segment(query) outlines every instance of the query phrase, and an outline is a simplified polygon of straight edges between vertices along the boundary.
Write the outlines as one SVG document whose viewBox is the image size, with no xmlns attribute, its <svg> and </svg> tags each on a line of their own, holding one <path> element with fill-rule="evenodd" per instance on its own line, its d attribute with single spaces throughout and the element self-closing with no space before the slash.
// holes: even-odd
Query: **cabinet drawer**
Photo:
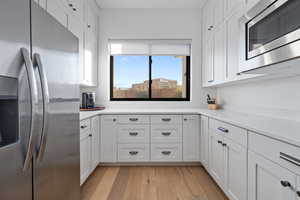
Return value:
<svg viewBox="0 0 300 200">
<path fill-rule="evenodd" d="M 182 123 L 182 116 L 180 115 L 152 115 L 151 118 L 151 123 L 156 124 L 177 124 Z"/>
<path fill-rule="evenodd" d="M 182 161 L 182 144 L 152 144 L 151 147 L 151 161 L 164 162 L 175 162 Z"/>
<path fill-rule="evenodd" d="M 292 171 L 298 174 L 300 174 L 300 148 L 280 141 L 252 132 L 249 132 L 249 149 L 254 152 L 255 152 L 276 163 L 287 168 Z"/>
<path fill-rule="evenodd" d="M 178 143 L 182 142 L 182 125 L 180 124 L 176 124 L 172 125 L 152 125 L 151 128 L 151 143 Z"/>
<path fill-rule="evenodd" d="M 247 130 L 231 125 L 230 124 L 219 121 L 218 120 L 210 119 L 209 122 L 209 128 L 213 130 L 215 132 L 219 134 L 223 135 L 228 138 L 244 146 L 247 146 Z"/>
<path fill-rule="evenodd" d="M 149 125 L 119 125 L 118 127 L 118 131 L 117 135 L 118 139 L 118 143 L 149 143 L 149 129 L 150 129 Z"/>
<path fill-rule="evenodd" d="M 86 131 L 90 131 L 91 129 L 91 123 L 90 119 L 88 119 L 80 121 L 80 133 L 85 133 Z"/>
<path fill-rule="evenodd" d="M 144 162 L 149 161 L 149 145 L 147 144 L 119 144 L 118 147 L 118 161 L 121 162 Z"/>
<path fill-rule="evenodd" d="M 119 119 L 119 123 L 122 124 L 145 124 L 150 123 L 150 117 L 146 115 L 120 115 L 118 119 Z"/>
</svg>

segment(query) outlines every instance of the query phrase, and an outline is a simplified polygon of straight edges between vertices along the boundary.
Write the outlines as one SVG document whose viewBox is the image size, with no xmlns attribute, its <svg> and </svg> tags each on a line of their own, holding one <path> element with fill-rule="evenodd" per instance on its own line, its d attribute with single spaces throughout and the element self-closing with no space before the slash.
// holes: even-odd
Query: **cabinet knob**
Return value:
<svg viewBox="0 0 300 200">
<path fill-rule="evenodd" d="M 116 122 L 116 119 L 114 117 L 113 122 Z"/>
<path fill-rule="evenodd" d="M 71 3 L 68 5 L 71 7 L 73 7 L 73 4 Z"/>
<path fill-rule="evenodd" d="M 223 144 L 222 141 L 219 140 L 218 142 L 217 140 L 218 144 Z"/>
<path fill-rule="evenodd" d="M 75 8 L 73 8 L 73 11 L 77 11 L 77 9 Z"/>
<path fill-rule="evenodd" d="M 184 117 L 184 121 L 187 121 L 189 119 L 185 118 Z"/>
<path fill-rule="evenodd" d="M 89 134 L 89 137 L 92 137 L 92 134 Z"/>
<path fill-rule="evenodd" d="M 83 129 L 87 127 L 87 125 L 83 125 L 79 128 Z"/>
<path fill-rule="evenodd" d="M 300 197 L 300 191 L 298 191 L 296 192 L 298 197 Z"/>
<path fill-rule="evenodd" d="M 91 25 L 87 25 L 88 28 L 91 28 Z"/>
<path fill-rule="evenodd" d="M 291 184 L 287 181 L 281 181 L 281 185 L 284 187 L 291 187 Z"/>
<path fill-rule="evenodd" d="M 221 144 L 225 147 L 228 145 L 225 143 Z"/>
</svg>

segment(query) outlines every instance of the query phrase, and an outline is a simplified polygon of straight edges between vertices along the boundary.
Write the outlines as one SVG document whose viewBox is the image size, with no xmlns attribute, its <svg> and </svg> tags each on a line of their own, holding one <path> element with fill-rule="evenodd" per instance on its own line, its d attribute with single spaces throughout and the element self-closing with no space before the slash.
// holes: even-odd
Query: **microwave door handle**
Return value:
<svg viewBox="0 0 300 200">
<path fill-rule="evenodd" d="M 23 171 L 27 171 L 30 168 L 34 150 L 35 150 L 35 144 L 37 139 L 38 129 L 37 123 L 38 101 L 38 93 L 37 82 L 35 76 L 35 74 L 29 51 L 25 48 L 21 48 L 21 53 L 23 57 L 27 74 L 28 78 L 29 88 L 30 92 L 31 114 L 31 120 L 29 136 L 27 151 L 25 157 L 23 169 Z"/>
<path fill-rule="evenodd" d="M 50 99 L 49 94 L 49 90 L 48 83 L 44 68 L 42 62 L 40 54 L 35 53 L 34 56 L 35 62 L 37 66 L 40 77 L 41 83 L 42 92 L 43 102 L 43 125 L 42 132 L 40 140 L 40 144 L 39 149 L 37 155 L 37 161 L 40 162 L 41 162 L 44 156 L 45 151 L 46 147 L 48 130 L 48 123 L 49 107 Z"/>
</svg>

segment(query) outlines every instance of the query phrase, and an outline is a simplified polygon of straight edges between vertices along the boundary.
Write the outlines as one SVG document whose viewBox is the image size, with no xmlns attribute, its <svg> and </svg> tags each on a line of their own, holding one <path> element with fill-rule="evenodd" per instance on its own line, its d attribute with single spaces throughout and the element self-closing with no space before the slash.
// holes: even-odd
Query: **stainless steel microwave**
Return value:
<svg viewBox="0 0 300 200">
<path fill-rule="evenodd" d="M 300 0 L 259 0 L 252 8 L 248 10 L 244 16 L 240 20 L 241 29 L 240 42 L 241 46 L 240 53 L 240 71 L 244 72 L 291 60 L 298 58 L 300 58 Z"/>
</svg>

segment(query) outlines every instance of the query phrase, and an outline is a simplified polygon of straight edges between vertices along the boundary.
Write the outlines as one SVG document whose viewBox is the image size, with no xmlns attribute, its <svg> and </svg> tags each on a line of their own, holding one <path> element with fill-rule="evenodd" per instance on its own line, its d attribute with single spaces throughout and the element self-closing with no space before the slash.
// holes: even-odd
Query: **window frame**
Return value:
<svg viewBox="0 0 300 200">
<path fill-rule="evenodd" d="M 112 54 L 110 57 L 110 101 L 190 101 L 190 88 L 191 90 L 190 84 L 191 78 L 190 80 L 191 72 L 190 74 L 191 60 L 191 56 L 185 56 L 186 58 L 186 97 L 184 98 L 153 98 L 152 95 L 152 86 L 151 88 L 152 82 L 152 56 L 148 56 L 149 58 L 149 93 L 148 91 L 149 97 L 147 98 L 114 98 L 113 96 L 114 76 L 114 57 Z"/>
</svg>

